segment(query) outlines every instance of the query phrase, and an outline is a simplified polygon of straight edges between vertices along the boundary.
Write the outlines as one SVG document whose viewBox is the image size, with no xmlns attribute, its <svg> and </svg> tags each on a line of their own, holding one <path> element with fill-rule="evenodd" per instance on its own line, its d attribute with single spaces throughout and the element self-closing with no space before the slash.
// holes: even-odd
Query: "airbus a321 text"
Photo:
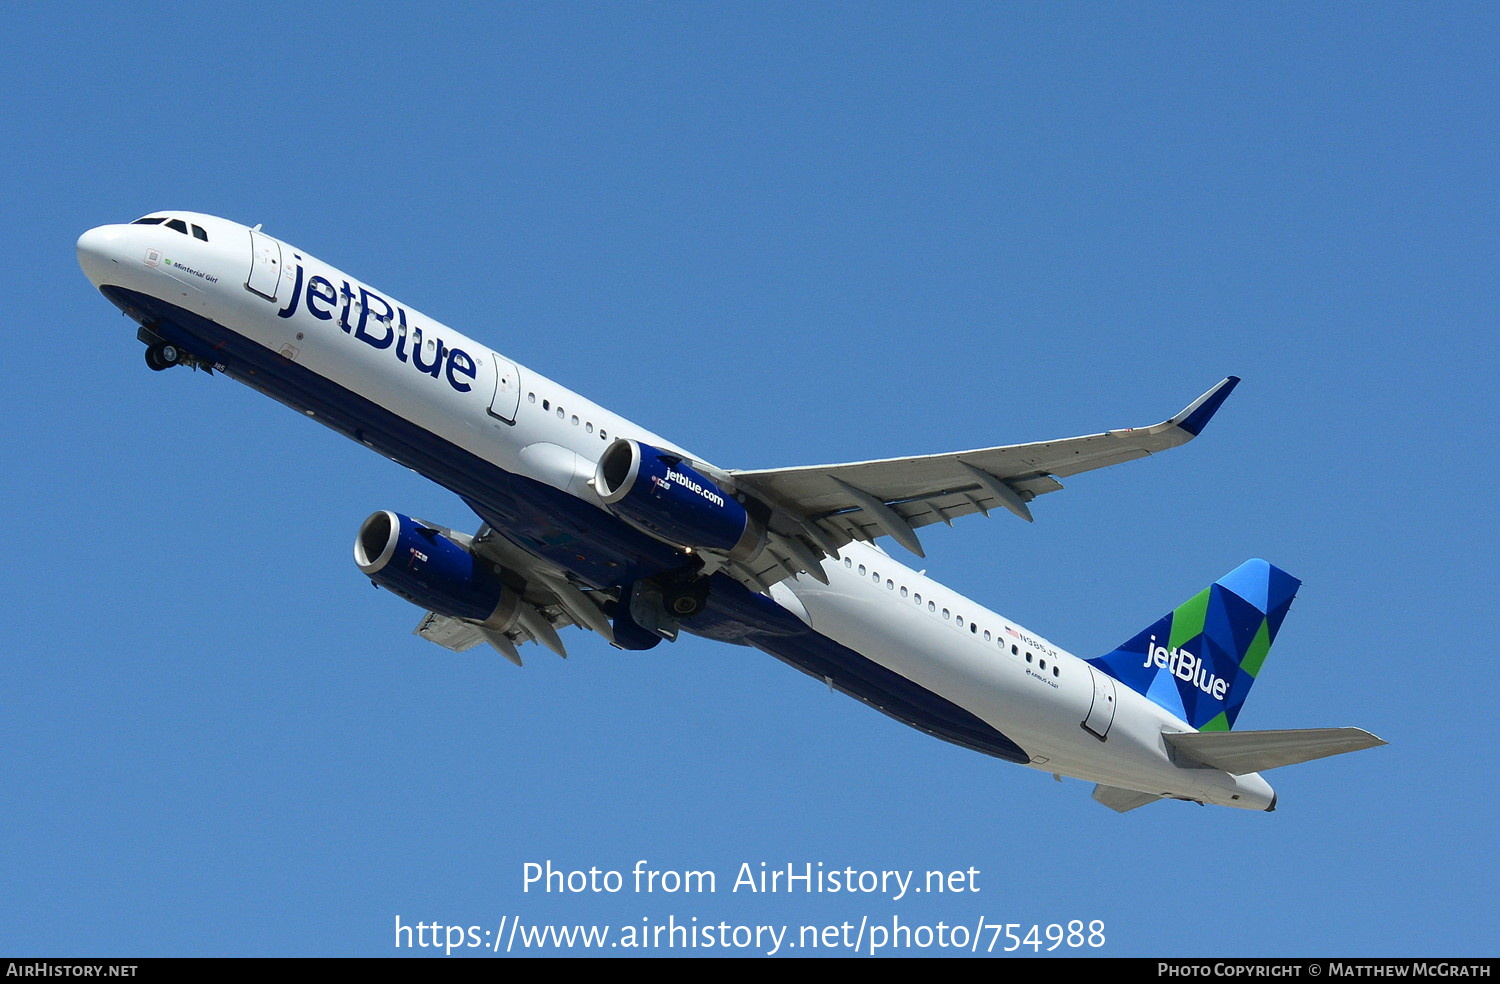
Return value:
<svg viewBox="0 0 1500 984">
<path fill-rule="evenodd" d="M 1229 376 L 1164 423 L 1073 438 L 910 458 L 762 470 L 720 468 L 263 231 L 209 215 L 170 211 L 87 231 L 77 242 L 78 259 L 90 282 L 137 324 L 151 369 L 186 366 L 231 376 L 458 493 L 483 522 L 472 535 L 385 509 L 368 517 L 357 532 L 353 559 L 372 581 L 424 609 L 415 634 L 456 652 L 487 644 L 518 665 L 528 642 L 566 655 L 560 629 L 576 625 L 625 650 L 647 650 L 680 631 L 759 649 L 933 737 L 1005 760 L 1095 783 L 1094 798 L 1120 812 L 1166 797 L 1257 810 L 1274 810 L 1277 798 L 1260 771 L 1384 743 L 1356 728 L 1237 732 L 1231 730 L 1301 582 L 1262 559 L 1244 563 L 1107 654 L 1084 660 L 910 568 L 876 544 L 883 536 L 921 557 L 920 528 L 998 509 L 1029 521 L 1031 500 L 1062 487 L 1057 479 L 1177 447 L 1198 435 L 1239 381 Z"/>
</svg>

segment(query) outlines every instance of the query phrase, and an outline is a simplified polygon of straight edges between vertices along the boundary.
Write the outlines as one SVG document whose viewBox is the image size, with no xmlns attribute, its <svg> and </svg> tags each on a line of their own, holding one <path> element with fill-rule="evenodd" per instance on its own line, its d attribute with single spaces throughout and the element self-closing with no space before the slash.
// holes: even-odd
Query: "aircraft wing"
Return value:
<svg viewBox="0 0 1500 984">
<path fill-rule="evenodd" d="M 888 535 L 919 556 L 925 555 L 914 530 L 932 524 L 1001 507 L 1031 522 L 1029 503 L 1036 496 L 1063 488 L 1058 479 L 1180 446 L 1198 435 L 1240 380 L 1232 376 L 1225 378 L 1176 415 L 1157 424 L 1058 440 L 915 457 L 766 470 L 730 470 L 735 485 L 756 495 L 772 507 L 770 556 L 752 572 L 761 581 L 783 579 L 789 566 L 807 570 L 806 554 L 831 555 L 845 543 Z"/>
<path fill-rule="evenodd" d="M 519 667 L 522 663 L 518 647 L 534 641 L 565 658 L 568 654 L 556 630 L 572 624 L 592 630 L 611 642 L 615 641 L 610 622 L 591 593 L 570 582 L 562 572 L 548 568 L 485 525 L 471 538 L 424 521 L 450 538 L 464 541 L 475 553 L 509 572 L 520 584 L 513 618 L 502 629 L 434 612 L 426 612 L 414 630 L 415 634 L 454 652 L 462 652 L 486 642 Z"/>
<path fill-rule="evenodd" d="M 1154 425 L 1057 440 L 915 457 L 769 470 L 736 470 L 726 473 L 735 487 L 755 496 L 770 509 L 765 549 L 745 560 L 725 561 L 728 571 L 752 589 L 765 591 L 778 582 L 805 572 L 822 581 L 821 561 L 854 539 L 870 542 L 887 534 L 918 556 L 925 556 L 915 529 L 1002 507 L 1031 522 L 1028 503 L 1038 495 L 1063 488 L 1057 479 L 1144 456 L 1184 444 L 1199 433 L 1240 380 L 1231 376 L 1221 381 L 1178 414 Z M 431 612 L 426 613 L 414 633 L 453 651 L 464 651 L 486 641 L 519 666 L 518 645 L 535 640 L 563 656 L 567 653 L 555 630 L 569 624 L 591 629 L 613 642 L 612 627 L 601 606 L 602 597 L 570 582 L 562 571 L 545 568 L 539 560 L 485 526 L 473 538 L 436 526 L 525 583 L 516 618 L 502 631 Z"/>
</svg>

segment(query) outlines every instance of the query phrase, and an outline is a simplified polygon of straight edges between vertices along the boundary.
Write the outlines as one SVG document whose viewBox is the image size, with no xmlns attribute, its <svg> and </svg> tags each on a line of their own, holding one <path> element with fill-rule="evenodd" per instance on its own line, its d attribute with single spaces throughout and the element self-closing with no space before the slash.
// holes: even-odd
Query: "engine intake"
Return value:
<svg viewBox="0 0 1500 984">
<path fill-rule="evenodd" d="M 692 467 L 679 455 L 631 439 L 618 439 L 608 447 L 598 463 L 594 487 L 607 507 L 616 515 L 651 534 L 677 546 L 722 551 L 735 561 L 750 558 L 764 546 L 765 527 L 749 514 L 742 503 Z"/>
<path fill-rule="evenodd" d="M 378 585 L 425 609 L 503 630 L 514 620 L 518 599 L 488 563 L 439 530 L 425 526 L 404 515 L 387 510 L 372 513 L 359 528 L 354 548 L 354 559 L 359 568 Z"/>
</svg>

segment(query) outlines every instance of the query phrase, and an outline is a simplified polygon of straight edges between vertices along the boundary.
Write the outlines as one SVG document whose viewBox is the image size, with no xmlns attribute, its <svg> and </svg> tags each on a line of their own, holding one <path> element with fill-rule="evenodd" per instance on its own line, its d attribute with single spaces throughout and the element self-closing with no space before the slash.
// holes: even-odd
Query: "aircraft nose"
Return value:
<svg viewBox="0 0 1500 984">
<path fill-rule="evenodd" d="M 77 242 L 77 255 L 80 266 L 88 279 L 97 287 L 104 285 L 117 276 L 119 251 L 120 227 L 115 225 L 107 225 L 88 230 L 80 236 Z"/>
</svg>

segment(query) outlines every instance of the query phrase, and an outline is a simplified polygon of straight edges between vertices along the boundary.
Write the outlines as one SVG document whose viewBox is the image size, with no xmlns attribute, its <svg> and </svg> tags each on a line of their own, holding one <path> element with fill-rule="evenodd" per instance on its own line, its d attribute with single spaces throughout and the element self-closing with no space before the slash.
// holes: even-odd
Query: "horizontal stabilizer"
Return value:
<svg viewBox="0 0 1500 984">
<path fill-rule="evenodd" d="M 1341 728 L 1277 730 L 1267 731 L 1166 733 L 1162 737 L 1180 754 L 1203 765 L 1235 775 L 1244 775 L 1386 744 L 1383 740 L 1361 729 L 1349 727 Z"/>
<path fill-rule="evenodd" d="M 1159 800 L 1162 796 L 1119 787 L 1097 784 L 1092 795 L 1095 800 L 1115 811 L 1123 813 Z"/>
</svg>

